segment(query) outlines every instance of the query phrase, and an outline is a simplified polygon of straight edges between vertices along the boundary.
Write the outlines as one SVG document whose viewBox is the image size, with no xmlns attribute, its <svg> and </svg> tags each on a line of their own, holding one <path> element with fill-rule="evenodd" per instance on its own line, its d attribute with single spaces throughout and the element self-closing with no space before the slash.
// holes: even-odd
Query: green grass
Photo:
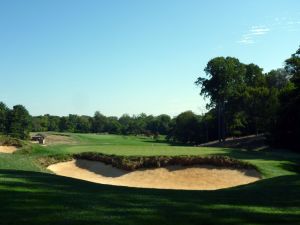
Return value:
<svg viewBox="0 0 300 225">
<path fill-rule="evenodd" d="M 75 145 L 56 145 L 45 147 L 34 145 L 31 151 L 21 151 L 13 155 L 0 154 L 0 224 L 92 224 L 134 224 L 138 225 L 147 224 L 300 224 L 300 177 L 299 173 L 300 155 L 288 151 L 278 150 L 251 151 L 235 149 L 180 146 L 171 146 L 162 139 L 157 141 L 144 137 L 105 135 L 69 134 L 79 142 Z M 257 166 L 265 179 L 249 185 L 215 191 L 191 191 L 159 190 L 130 188 L 96 184 L 64 177 L 55 176 L 44 169 L 37 162 L 37 158 L 58 155 L 62 156 L 78 152 L 92 151 L 126 156 L 131 155 L 199 155 L 203 156 L 214 155 L 224 155 L 249 162 Z"/>
<path fill-rule="evenodd" d="M 30 171 L 45 172 L 46 170 L 36 163 L 35 164 L 34 158 L 26 155 L 12 154 L 6 154 L 0 153 L 0 169 L 6 169 L 21 170 Z"/>
</svg>

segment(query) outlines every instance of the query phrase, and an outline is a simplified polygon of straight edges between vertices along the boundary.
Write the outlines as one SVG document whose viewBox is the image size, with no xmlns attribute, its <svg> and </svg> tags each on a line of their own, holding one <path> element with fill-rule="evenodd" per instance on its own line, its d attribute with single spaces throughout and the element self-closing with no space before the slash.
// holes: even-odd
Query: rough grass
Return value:
<svg viewBox="0 0 300 225">
<path fill-rule="evenodd" d="M 19 139 L 4 135 L 0 135 L 0 147 L 1 145 L 6 146 L 14 146 L 19 148 L 24 146 L 24 141 L 19 140 Z"/>
<path fill-rule="evenodd" d="M 16 170 L 33 171 L 42 172 L 46 172 L 46 169 L 45 169 L 37 163 L 36 162 L 32 156 L 17 154 L 6 154 L 0 153 L 0 170 L 7 169 Z M 1 183 L 1 178 L 0 181 Z"/>
<path fill-rule="evenodd" d="M 101 153 L 87 152 L 72 155 L 76 159 L 82 159 L 102 162 L 113 166 L 120 169 L 131 171 L 143 168 L 154 168 L 165 167 L 175 165 L 189 166 L 200 165 L 211 165 L 219 167 L 223 167 L 239 169 L 256 169 L 256 167 L 249 163 L 234 159 L 224 156 L 208 156 L 204 157 L 198 156 L 140 156 L 126 156 L 110 155 L 106 155 Z"/>
<path fill-rule="evenodd" d="M 38 145 L 32 145 L 30 151 L 19 151 L 11 155 L 0 154 L 0 224 L 32 224 L 55 225 L 72 224 L 131 224 L 135 225 L 152 224 L 232 224 L 236 225 L 245 224 L 300 224 L 300 177 L 299 173 L 300 155 L 288 151 L 267 149 L 262 151 L 242 149 L 175 146 L 171 146 L 163 140 L 156 141 L 143 137 L 106 135 L 68 134 L 79 143 L 75 145 L 60 145 L 43 147 Z M 125 156 L 172 156 L 176 155 L 219 156 L 226 156 L 254 164 L 263 174 L 265 179 L 248 185 L 216 191 L 193 191 L 157 190 L 119 187 L 96 184 L 50 174 L 38 163 L 38 159 L 45 157 L 68 157 L 66 155 L 88 151 Z"/>
</svg>

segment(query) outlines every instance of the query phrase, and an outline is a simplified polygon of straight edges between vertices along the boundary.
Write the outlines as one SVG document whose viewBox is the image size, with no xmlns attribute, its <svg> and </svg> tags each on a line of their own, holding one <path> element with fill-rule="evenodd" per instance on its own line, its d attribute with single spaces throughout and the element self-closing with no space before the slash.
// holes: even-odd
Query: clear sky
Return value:
<svg viewBox="0 0 300 225">
<path fill-rule="evenodd" d="M 54 0 L 34 1 L 0 0 L 0 99 L 10 107 L 16 104 L 24 104 L 33 116 L 48 113 L 58 115 L 77 114 L 92 115 L 97 109 L 106 115 L 138 114 L 142 112 L 156 115 L 164 113 L 174 116 L 183 111 L 192 110 L 196 113 L 205 111 L 205 102 L 199 95 L 199 89 L 193 84 L 197 77 L 206 75 L 202 70 L 210 59 L 217 56 L 235 56 L 245 63 L 254 63 L 264 68 L 264 72 L 283 66 L 284 60 L 297 50 L 300 44 L 300 0 L 202 0 L 109 0 L 103 1 L 81 0 Z"/>
</svg>

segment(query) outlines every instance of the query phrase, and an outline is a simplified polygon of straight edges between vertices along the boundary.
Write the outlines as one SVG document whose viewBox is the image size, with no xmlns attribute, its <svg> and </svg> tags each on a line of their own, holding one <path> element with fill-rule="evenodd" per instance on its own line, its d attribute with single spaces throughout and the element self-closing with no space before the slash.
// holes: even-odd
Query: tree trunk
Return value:
<svg viewBox="0 0 300 225">
<path fill-rule="evenodd" d="M 224 100 L 221 104 L 221 108 L 222 120 L 222 131 L 221 129 L 222 135 L 222 140 L 224 143 L 225 139 L 225 130 L 226 126 L 225 119 L 225 104 Z"/>
<path fill-rule="evenodd" d="M 222 140 L 221 129 L 221 105 L 219 100 L 217 107 L 218 111 L 218 138 L 219 144 Z"/>
</svg>

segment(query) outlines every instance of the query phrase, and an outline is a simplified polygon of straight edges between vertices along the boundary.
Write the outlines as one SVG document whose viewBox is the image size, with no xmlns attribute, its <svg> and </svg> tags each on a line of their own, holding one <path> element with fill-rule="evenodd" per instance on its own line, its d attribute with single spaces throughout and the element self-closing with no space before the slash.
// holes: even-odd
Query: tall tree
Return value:
<svg viewBox="0 0 300 225">
<path fill-rule="evenodd" d="M 210 104 L 208 104 L 208 108 L 216 107 L 218 112 L 218 136 L 220 141 L 225 139 L 225 110 L 226 104 L 230 98 L 240 91 L 244 89 L 243 82 L 246 71 L 244 64 L 240 63 L 238 59 L 231 57 L 216 57 L 208 62 L 207 66 L 204 70 L 209 78 L 205 78 L 199 77 L 195 83 L 199 86 L 201 86 L 201 90 L 200 94 L 204 96 L 210 98 Z"/>
<path fill-rule="evenodd" d="M 25 139 L 29 138 L 30 124 L 30 116 L 28 112 L 24 106 L 20 105 L 17 105 L 13 107 L 13 109 L 9 112 L 8 121 L 9 125 L 8 132 L 11 136 L 16 137 L 21 139 Z"/>
<path fill-rule="evenodd" d="M 287 86 L 287 88 L 282 92 L 280 97 L 281 103 L 277 121 L 275 129 L 273 131 L 273 135 L 274 141 L 277 145 L 294 149 L 300 151 L 300 115 L 300 47 L 290 58 L 285 61 L 285 68 L 291 77 L 290 81 L 292 82 L 292 85 Z"/>
<path fill-rule="evenodd" d="M 6 133 L 7 129 L 7 115 L 9 110 L 6 105 L 2 102 L 0 102 L 0 134 L 2 133 Z"/>
</svg>

